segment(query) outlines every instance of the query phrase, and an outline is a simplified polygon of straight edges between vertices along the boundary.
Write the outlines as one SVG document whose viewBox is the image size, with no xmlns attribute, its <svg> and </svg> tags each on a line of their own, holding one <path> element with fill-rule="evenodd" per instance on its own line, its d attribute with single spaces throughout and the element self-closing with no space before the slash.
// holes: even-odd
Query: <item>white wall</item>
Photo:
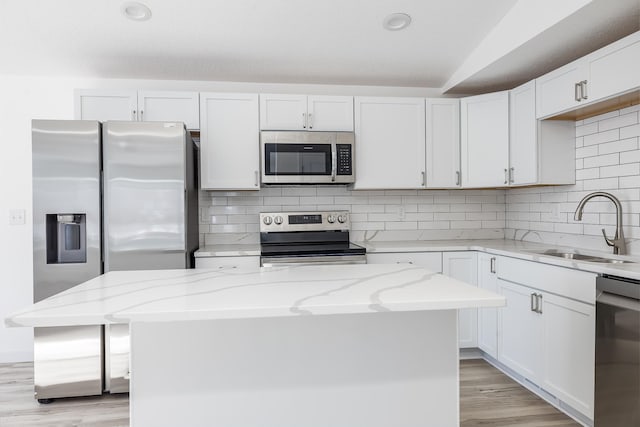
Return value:
<svg viewBox="0 0 640 427">
<path fill-rule="evenodd" d="M 32 303 L 31 152 L 30 121 L 35 118 L 73 119 L 73 89 L 78 88 L 101 88 L 257 92 L 327 94 L 346 94 L 380 96 L 407 96 L 436 97 L 441 96 L 438 89 L 427 88 L 351 86 L 266 84 L 233 82 L 170 81 L 146 80 L 94 79 L 67 77 L 37 77 L 0 75 L 0 143 L 2 147 L 0 158 L 0 267 L 4 279 L 0 282 L 0 324 L 4 325 L 5 316 Z M 0 326 L 0 363 L 32 360 L 32 334 L 30 329 L 10 329 Z M 8 226 L 9 209 L 26 208 L 26 225 Z"/>
<path fill-rule="evenodd" d="M 624 231 L 630 255 L 640 255 L 640 105 L 633 106 L 576 122 L 576 184 L 572 186 L 540 187 L 508 190 L 506 198 L 507 222 L 506 236 L 517 240 L 534 241 L 610 252 L 611 248 L 606 245 L 600 231 L 604 227 L 610 237 L 615 236 L 615 206 L 605 198 L 594 198 L 586 204 L 582 222 L 574 221 L 574 213 L 579 201 L 591 192 L 600 190 L 610 192 L 622 201 Z"/>
</svg>

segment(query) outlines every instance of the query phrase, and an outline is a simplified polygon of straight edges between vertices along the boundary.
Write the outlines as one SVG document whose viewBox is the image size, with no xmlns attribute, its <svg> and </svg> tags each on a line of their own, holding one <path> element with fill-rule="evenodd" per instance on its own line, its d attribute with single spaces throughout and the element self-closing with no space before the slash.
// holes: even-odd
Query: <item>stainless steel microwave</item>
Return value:
<svg viewBox="0 0 640 427">
<path fill-rule="evenodd" d="M 291 131 L 262 131 L 260 139 L 261 143 L 261 157 L 262 183 L 269 184 L 338 184 L 353 183 L 355 179 L 354 163 L 355 147 L 354 132 L 313 132 Z"/>
</svg>

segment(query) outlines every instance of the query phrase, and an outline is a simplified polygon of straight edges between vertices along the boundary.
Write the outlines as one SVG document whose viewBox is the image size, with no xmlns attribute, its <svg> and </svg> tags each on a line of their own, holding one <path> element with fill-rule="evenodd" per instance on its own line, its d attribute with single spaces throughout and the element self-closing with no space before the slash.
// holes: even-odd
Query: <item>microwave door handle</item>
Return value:
<svg viewBox="0 0 640 427">
<path fill-rule="evenodd" d="M 334 144 L 332 147 L 332 156 L 331 165 L 332 170 L 331 181 L 335 183 L 336 178 L 337 160 L 337 156 L 336 152 L 337 148 Z"/>
</svg>

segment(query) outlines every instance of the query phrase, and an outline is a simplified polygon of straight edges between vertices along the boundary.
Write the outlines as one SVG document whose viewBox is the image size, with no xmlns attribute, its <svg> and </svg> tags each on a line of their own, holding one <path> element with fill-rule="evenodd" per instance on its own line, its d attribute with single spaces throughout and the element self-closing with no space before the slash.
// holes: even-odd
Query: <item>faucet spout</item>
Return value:
<svg viewBox="0 0 640 427">
<path fill-rule="evenodd" d="M 616 231 L 613 240 L 607 237 L 603 227 L 602 232 L 607 245 L 613 247 L 613 254 L 626 254 L 626 243 L 624 237 L 622 225 L 622 207 L 620 201 L 612 194 L 605 192 L 592 192 L 584 197 L 579 203 L 574 214 L 574 221 L 581 221 L 582 219 L 584 207 L 588 201 L 595 197 L 603 197 L 608 199 L 615 204 L 616 212 Z"/>
</svg>

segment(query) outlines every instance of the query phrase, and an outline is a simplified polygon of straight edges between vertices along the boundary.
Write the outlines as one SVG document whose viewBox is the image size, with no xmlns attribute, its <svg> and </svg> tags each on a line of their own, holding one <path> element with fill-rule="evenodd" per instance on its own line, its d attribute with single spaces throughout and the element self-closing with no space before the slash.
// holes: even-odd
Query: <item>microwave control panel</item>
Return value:
<svg viewBox="0 0 640 427">
<path fill-rule="evenodd" d="M 337 156 L 337 175 L 352 175 L 352 144 L 336 144 Z"/>
</svg>

